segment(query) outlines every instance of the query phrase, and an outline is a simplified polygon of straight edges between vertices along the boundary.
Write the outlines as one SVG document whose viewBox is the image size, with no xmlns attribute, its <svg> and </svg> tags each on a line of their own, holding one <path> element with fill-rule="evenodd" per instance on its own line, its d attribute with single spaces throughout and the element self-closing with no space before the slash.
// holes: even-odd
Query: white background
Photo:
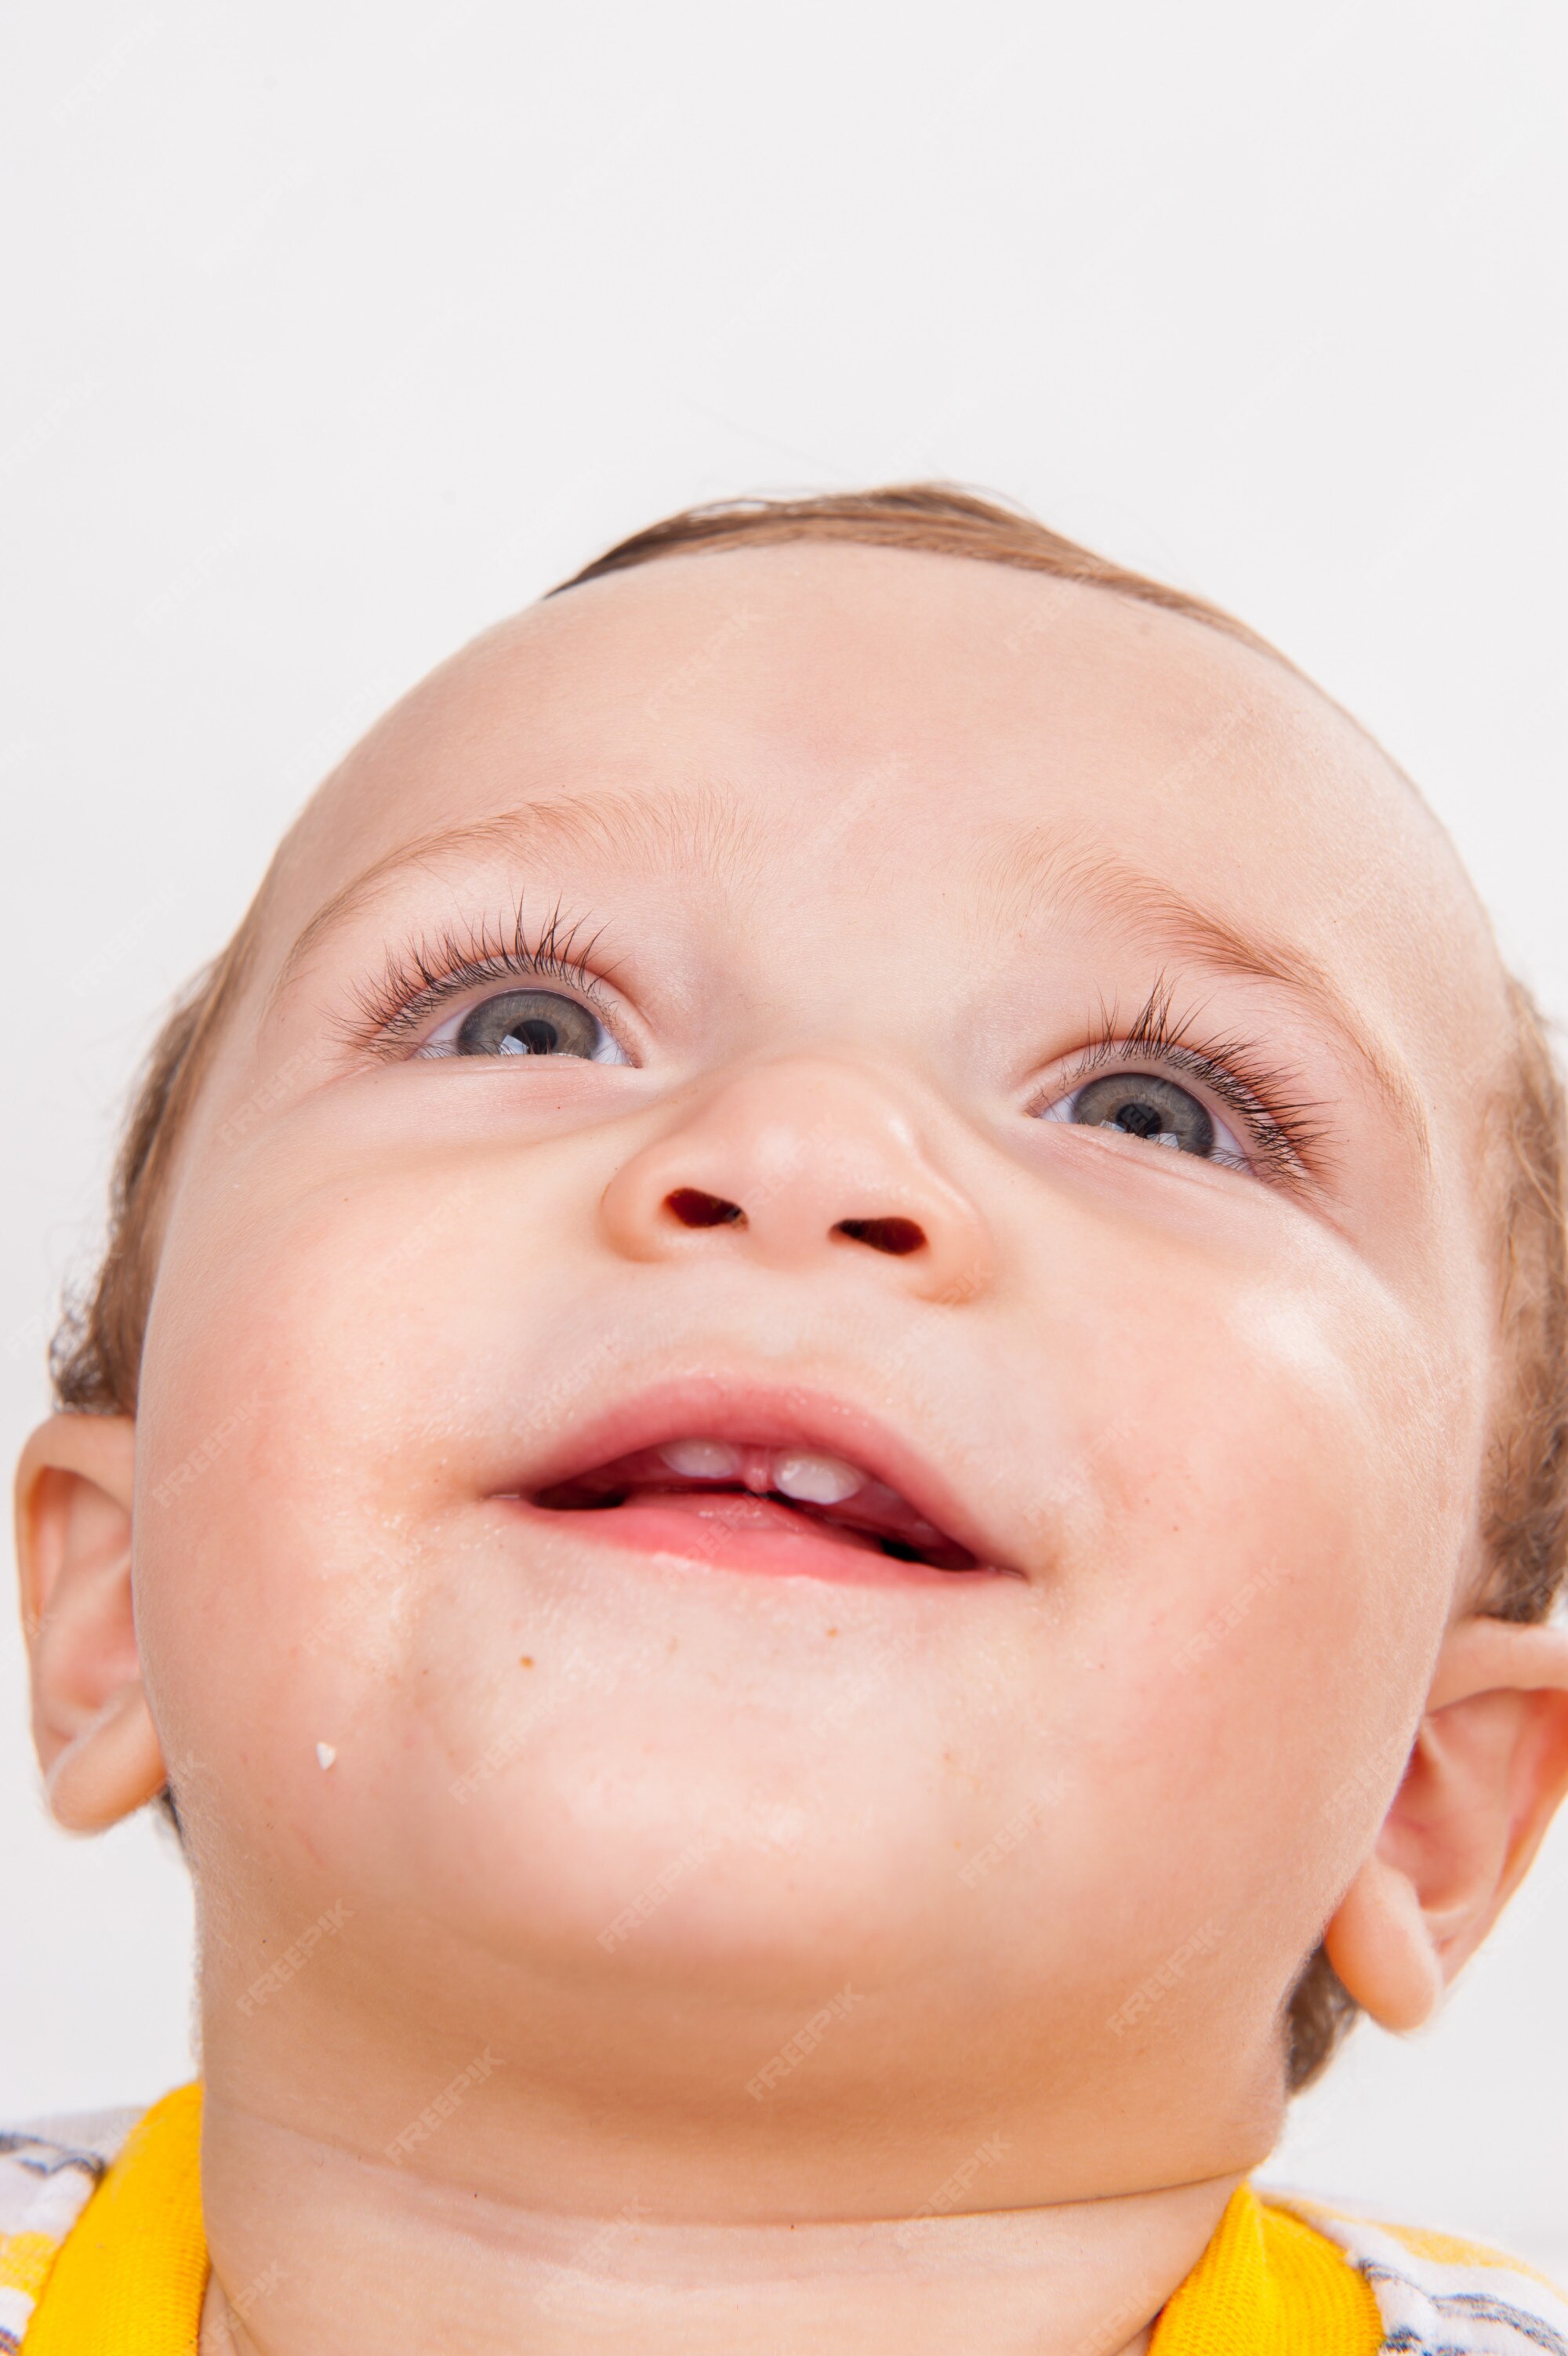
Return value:
<svg viewBox="0 0 1568 2356">
<path fill-rule="evenodd" d="M 42 1343 L 61 1280 L 91 1253 L 116 1108 L 163 998 L 231 931 L 282 828 L 318 775 L 392 694 L 478 626 L 525 601 L 619 533 L 699 497 L 940 475 L 1018 496 L 1056 526 L 1238 608 L 1359 713 L 1426 786 L 1494 906 L 1508 949 L 1555 1012 L 1563 1012 L 1565 506 L 1563 19 L 1554 2 L 1061 5 L 602 5 L 531 10 L 504 0 L 33 5 L 11 13 L 0 73 L 0 218 L 8 225 L 0 465 L 7 685 L 0 703 L 7 1055 L 0 1407 L 11 1443 L 43 1408 Z M 1275 2176 L 1502 2240 L 1568 2277 L 1568 1835 L 1560 1836 L 1437 2028 L 1403 2045 L 1363 2026 L 1324 2090 L 1300 2104 Z M 188 1909 L 181 1868 L 146 1820 L 80 1846 L 45 1824 L 28 1757 L 19 1644 L 7 1633 L 0 1673 L 0 2113 L 150 2098 L 186 2072 Z"/>
</svg>

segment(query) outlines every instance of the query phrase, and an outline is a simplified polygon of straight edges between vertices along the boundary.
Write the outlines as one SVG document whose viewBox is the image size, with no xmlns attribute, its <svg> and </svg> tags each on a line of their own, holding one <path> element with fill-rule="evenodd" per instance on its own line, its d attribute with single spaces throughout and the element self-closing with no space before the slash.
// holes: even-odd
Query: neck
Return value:
<svg viewBox="0 0 1568 2356">
<path fill-rule="evenodd" d="M 369 2356 L 390 2346 L 436 2346 L 475 2356 L 638 2353 L 647 2356 L 936 2356 L 958 2346 L 985 2347 L 989 2356 L 1143 2356 L 1158 2308 L 1199 2257 L 1238 2179 L 1231 2175 L 1117 2196 L 897 2220 L 822 2217 L 782 2224 L 664 2218 L 631 2198 L 617 2210 L 575 2214 L 506 2198 L 440 2174 L 437 2150 L 417 2149 L 405 2165 L 314 2137 L 209 2091 L 203 2133 L 203 2197 L 214 2266 L 203 2321 L 200 2356 Z"/>
</svg>

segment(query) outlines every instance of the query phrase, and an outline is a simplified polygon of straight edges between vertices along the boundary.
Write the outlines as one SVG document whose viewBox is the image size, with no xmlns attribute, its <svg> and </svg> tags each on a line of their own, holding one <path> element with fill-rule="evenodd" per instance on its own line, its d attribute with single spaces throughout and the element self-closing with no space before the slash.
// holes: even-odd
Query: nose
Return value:
<svg viewBox="0 0 1568 2356">
<path fill-rule="evenodd" d="M 696 1104 L 684 1119 L 639 1151 L 616 1173 L 602 1199 L 603 1222 L 613 1247 L 630 1258 L 655 1261 L 735 1250 L 771 1267 L 800 1271 L 839 1264 L 885 1268 L 889 1279 L 921 1299 L 956 1302 L 972 1300 L 988 1288 L 993 1265 L 990 1231 L 975 1203 L 929 1160 L 909 1111 L 874 1073 L 803 1055 L 736 1072 Z"/>
</svg>

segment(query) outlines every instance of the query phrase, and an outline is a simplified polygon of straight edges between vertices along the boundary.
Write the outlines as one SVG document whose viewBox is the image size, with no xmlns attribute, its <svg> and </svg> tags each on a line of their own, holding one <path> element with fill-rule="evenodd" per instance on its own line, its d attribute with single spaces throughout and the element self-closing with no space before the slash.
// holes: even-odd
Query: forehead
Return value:
<svg viewBox="0 0 1568 2356">
<path fill-rule="evenodd" d="M 392 710 L 328 782 L 284 849 L 269 916 L 275 956 L 323 911 L 408 846 L 467 825 L 564 809 L 604 813 L 603 844 L 623 861 L 719 869 L 753 896 L 781 866 L 801 888 L 918 917 L 934 900 L 972 929 L 1019 927 L 1076 881 L 1176 894 L 1219 926 L 1271 944 L 1352 998 L 1373 1030 L 1394 1036 L 1428 1103 L 1463 1110 L 1497 1069 L 1505 1029 L 1501 975 L 1487 926 L 1447 841 L 1414 792 L 1355 724 L 1289 669 L 1208 626 L 1106 591 L 993 563 L 854 546 L 799 543 L 662 560 L 550 599 L 477 639 Z"/>
</svg>

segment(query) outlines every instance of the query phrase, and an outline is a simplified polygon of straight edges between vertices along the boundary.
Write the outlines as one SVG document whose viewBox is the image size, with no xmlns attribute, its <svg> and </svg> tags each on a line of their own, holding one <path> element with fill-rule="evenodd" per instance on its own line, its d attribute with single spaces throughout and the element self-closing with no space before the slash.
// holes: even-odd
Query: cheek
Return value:
<svg viewBox="0 0 1568 2356">
<path fill-rule="evenodd" d="M 1283 1946 L 1309 1938 L 1397 1783 L 1444 1615 L 1471 1505 L 1466 1435 L 1454 1428 L 1454 1387 L 1428 1365 L 1424 1337 L 1386 1290 L 1334 1255 L 1231 1289 L 1165 1280 L 1146 1291 L 1158 1312 L 1101 1343 L 1098 1398 L 1078 1427 L 1100 1515 L 1092 1558 L 1079 1568 L 1074 1655 L 1090 1693 L 1066 1700 L 1073 1753 L 1086 1775 L 1119 1785 L 1116 1833 L 1126 1869 L 1146 1888 L 1168 1859 L 1170 1916 L 1179 1921 L 1183 1890 L 1207 1885 L 1224 1910 L 1264 1916 L 1275 1901 Z"/>
<path fill-rule="evenodd" d="M 430 1430 L 454 1405 L 430 1304 L 438 1301 L 446 1350 L 461 1354 L 468 1293 L 450 1245 L 462 1227 L 456 1201 L 432 1214 L 430 1189 L 386 1184 L 270 1224 L 264 1214 L 238 1234 L 191 1217 L 170 1241 L 147 1340 L 138 1435 L 137 1615 L 154 1703 L 178 1786 L 181 1762 L 196 1781 L 182 1797 L 199 1815 L 203 1771 L 210 1766 L 214 1804 L 242 1815 L 252 1805 L 307 1821 L 317 1799 L 317 1741 L 340 1744 L 371 1693 L 403 1685 L 426 1586 L 420 1488 L 430 1481 Z"/>
<path fill-rule="evenodd" d="M 1406 1604 L 1433 1604 L 1473 1499 L 1473 1437 L 1453 1412 L 1464 1391 L 1433 1357 L 1430 1335 L 1389 1290 L 1338 1248 L 1307 1245 L 1264 1275 L 1165 1268 L 1143 1287 L 1136 1318 L 1120 1317 L 1065 1356 L 1099 1366 L 1099 1411 L 1082 1433 L 1112 1547 L 1134 1543 L 1179 1553 L 1187 1575 L 1172 1584 L 1174 1601 L 1209 1601 L 1244 1568 L 1263 1573 L 1314 1568 L 1326 1617 L 1362 1595 L 1380 1617 L 1391 1610 L 1391 1644 L 1398 1649 Z"/>
</svg>

